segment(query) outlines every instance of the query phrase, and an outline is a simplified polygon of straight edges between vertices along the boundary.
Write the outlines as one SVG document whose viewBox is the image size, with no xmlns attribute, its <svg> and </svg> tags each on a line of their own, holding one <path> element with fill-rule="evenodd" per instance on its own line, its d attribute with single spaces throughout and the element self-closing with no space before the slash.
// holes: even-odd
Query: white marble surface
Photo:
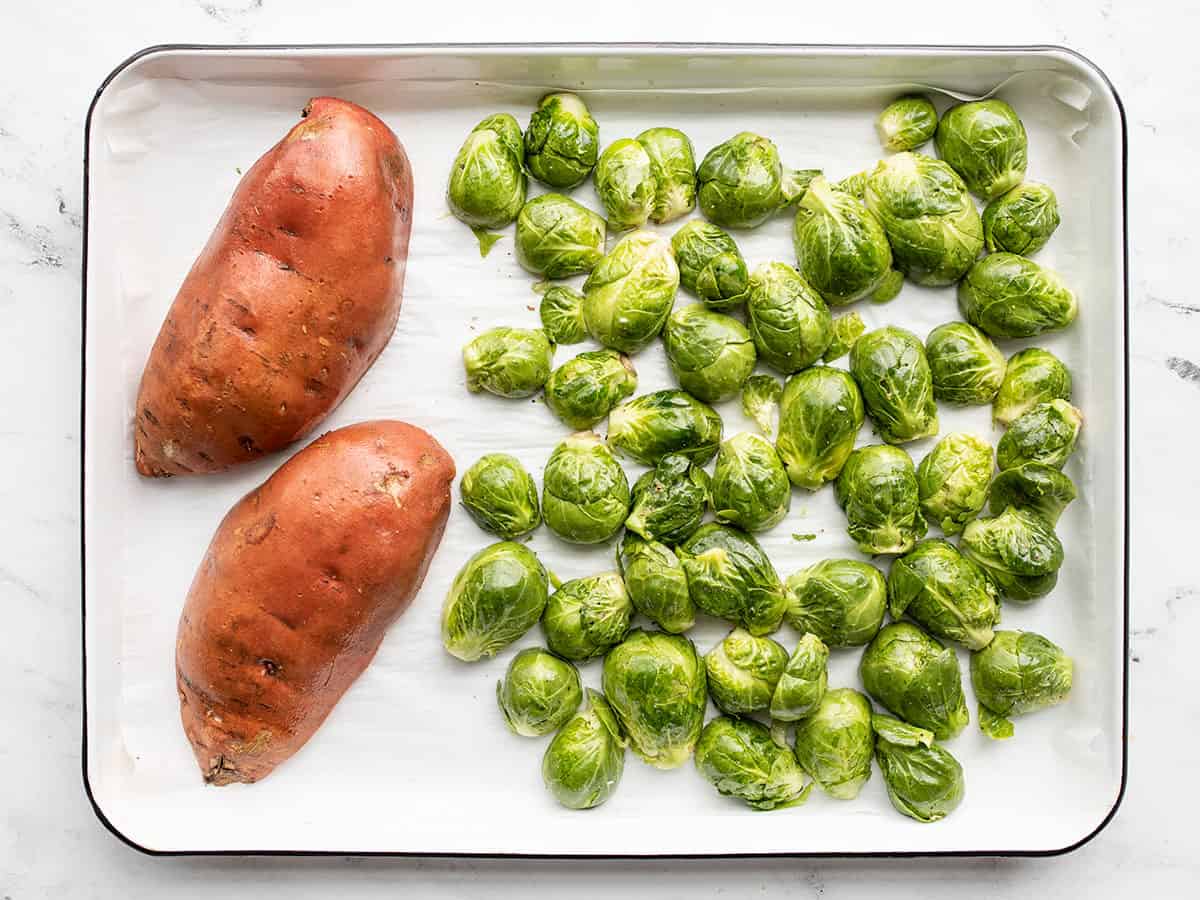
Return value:
<svg viewBox="0 0 1200 900">
<path fill-rule="evenodd" d="M 1191 4 L 1126 0 L 1018 0 L 978 7 L 956 0 L 917 3 L 760 3 L 726 6 L 638 1 L 575 5 L 477 3 L 463 0 L 445 7 L 380 0 L 215 0 L 45 0 L 5 6 L 0 24 L 0 332 L 0 381 L 8 386 L 0 438 L 0 507 L 0 602 L 7 624 L 0 668 L 0 898 L 210 896 L 455 896 L 558 895 L 587 884 L 581 895 L 873 897 L 889 886 L 926 897 L 1067 895 L 1168 897 L 1193 895 L 1200 870 L 1194 811 L 1200 802 L 1195 749 L 1200 733 L 1200 680 L 1189 641 L 1200 626 L 1200 568 L 1193 534 L 1200 484 L 1195 463 L 1200 401 L 1200 299 L 1193 290 L 1200 202 L 1194 183 L 1200 79 L 1193 55 L 1200 14 Z M 533 39 L 1066 44 L 1092 58 L 1110 75 L 1124 99 L 1129 119 L 1133 520 L 1130 775 L 1124 807 L 1106 831 L 1074 855 L 1050 860 L 523 863 L 488 861 L 150 859 L 122 846 L 97 823 L 82 792 L 79 752 L 78 380 L 82 123 L 95 88 L 112 67 L 142 46 L 159 43 L 255 43 Z"/>
</svg>

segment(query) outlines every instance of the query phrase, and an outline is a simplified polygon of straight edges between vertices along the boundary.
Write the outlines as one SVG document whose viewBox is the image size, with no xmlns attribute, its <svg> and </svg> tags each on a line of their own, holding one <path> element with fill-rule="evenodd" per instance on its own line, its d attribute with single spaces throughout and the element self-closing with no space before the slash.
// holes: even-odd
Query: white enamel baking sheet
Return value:
<svg viewBox="0 0 1200 900">
<path fill-rule="evenodd" d="M 1124 391 L 1123 126 L 1118 100 L 1097 70 L 1067 51 L 768 47 L 160 49 L 136 58 L 101 91 L 90 120 L 87 217 L 84 495 L 87 785 L 102 816 L 128 841 L 152 851 L 302 851 L 505 854 L 1036 853 L 1065 849 L 1094 833 L 1118 803 L 1124 769 Z M 928 827 L 891 810 L 878 771 L 855 802 L 838 802 L 816 792 L 805 807 L 758 814 L 718 795 L 690 766 L 660 773 L 630 755 L 619 791 L 601 810 L 577 814 L 558 808 L 540 784 L 544 742 L 509 735 L 495 706 L 494 687 L 512 653 L 467 666 L 442 651 L 437 622 L 446 587 L 464 559 L 491 540 L 457 506 L 424 587 L 369 668 L 302 752 L 260 785 L 205 787 L 179 724 L 172 662 L 179 606 L 212 532 L 229 506 L 284 461 L 286 452 L 225 475 L 149 482 L 134 475 L 130 442 L 132 406 L 143 361 L 176 290 L 243 172 L 292 125 L 309 97 L 330 92 L 370 107 L 397 132 L 411 157 L 416 179 L 415 216 L 403 312 L 390 347 L 326 427 L 382 416 L 409 420 L 438 436 L 464 470 L 485 451 L 513 451 L 536 475 L 565 429 L 541 403 L 468 395 L 459 355 L 462 344 L 492 324 L 537 325 L 535 281 L 514 262 L 511 228 L 487 259 L 479 259 L 473 235 L 447 212 L 442 196 L 448 168 L 465 134 L 484 115 L 504 109 L 524 123 L 536 99 L 550 87 L 580 91 L 600 122 L 603 144 L 654 125 L 676 125 L 693 137 L 698 155 L 739 130 L 761 131 L 776 140 L 786 165 L 823 168 L 835 180 L 880 157 L 872 119 L 897 91 L 916 85 L 932 90 L 943 108 L 953 94 L 976 95 L 996 89 L 1017 108 L 1029 132 L 1030 177 L 1055 186 L 1064 222 L 1038 260 L 1061 271 L 1081 297 L 1081 317 L 1070 331 L 1038 340 L 1069 362 L 1087 426 L 1069 471 L 1082 493 L 1060 524 L 1067 560 L 1055 593 L 1026 608 L 1005 607 L 1004 626 L 1040 631 L 1067 648 L 1077 660 L 1076 686 L 1066 706 L 1016 721 L 1015 740 L 991 743 L 973 725 L 948 746 L 966 767 L 967 799 L 950 819 Z M 789 518 L 761 540 L 783 576 L 821 558 L 855 554 L 829 488 L 813 495 L 797 491 Z M 869 328 L 895 322 L 923 335 L 957 315 L 954 290 L 907 286 L 890 305 L 857 305 Z M 613 567 L 613 546 L 572 549 L 542 528 L 531 544 L 564 580 Z M 793 262 L 788 216 L 736 237 L 751 265 L 773 258 Z M 995 441 L 987 410 L 941 407 L 942 431 L 972 430 Z M 642 392 L 672 385 L 659 344 L 635 357 Z M 857 649 L 833 653 L 830 685 L 857 685 Z M 704 620 L 691 635 L 705 652 L 726 626 Z M 720 406 L 728 435 L 748 427 L 734 402 Z M 600 209 L 589 181 L 573 195 Z M 599 663 L 584 666 L 585 681 L 598 687 Z M 933 441 L 907 446 L 918 461 Z M 814 532 L 817 540 L 797 543 L 792 532 Z M 511 650 L 541 641 L 536 630 Z M 558 363 L 585 347 L 562 347 Z"/>
</svg>

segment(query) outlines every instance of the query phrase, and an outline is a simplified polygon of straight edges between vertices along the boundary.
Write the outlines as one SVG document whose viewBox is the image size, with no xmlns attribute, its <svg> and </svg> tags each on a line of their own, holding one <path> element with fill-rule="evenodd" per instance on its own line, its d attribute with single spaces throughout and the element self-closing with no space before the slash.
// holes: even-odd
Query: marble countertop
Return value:
<svg viewBox="0 0 1200 900">
<path fill-rule="evenodd" d="M 0 81 L 0 382 L 10 385 L 0 437 L 0 463 L 10 475 L 0 481 L 0 595 L 9 626 L 0 664 L 0 799 L 0 898 L 130 896 L 326 897 L 335 889 L 349 896 L 559 895 L 586 882 L 585 895 L 872 897 L 895 885 L 930 898 L 956 897 L 971 889 L 990 897 L 1064 895 L 1173 897 L 1193 894 L 1200 870 L 1194 811 L 1200 804 L 1200 782 L 1190 771 L 1200 730 L 1200 674 L 1188 662 L 1190 629 L 1200 627 L 1200 573 L 1192 524 L 1200 494 L 1195 463 L 1200 417 L 1200 306 L 1190 266 L 1199 252 L 1200 195 L 1193 189 L 1200 82 L 1193 51 L 1200 10 L 1179 3 L 1124 0 L 1018 0 L 974 12 L 960 0 L 933 0 L 918 19 L 913 4 L 881 3 L 847 16 L 848 4 L 760 3 L 733 11 L 697 4 L 606 1 L 556 12 L 519 13 L 516 6 L 460 0 L 450 14 L 369 0 L 333 4 L 304 0 L 62 0 L 16 5 L 5 12 Z M 1063 44 L 1084 53 L 1106 71 L 1123 97 L 1128 117 L 1132 411 L 1131 707 L 1128 790 L 1118 817 L 1095 840 L 1068 857 L 1044 860 L 545 862 L 294 859 L 152 859 L 128 849 L 104 830 L 89 808 L 80 779 L 80 713 L 78 497 L 82 126 L 94 89 L 116 64 L 146 44 L 180 43 L 531 40 L 699 40 L 813 42 Z"/>
</svg>

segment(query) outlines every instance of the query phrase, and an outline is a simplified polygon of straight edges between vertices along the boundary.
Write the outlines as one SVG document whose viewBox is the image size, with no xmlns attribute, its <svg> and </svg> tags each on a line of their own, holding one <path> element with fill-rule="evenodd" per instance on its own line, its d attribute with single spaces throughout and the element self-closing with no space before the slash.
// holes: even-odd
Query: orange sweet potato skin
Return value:
<svg viewBox="0 0 1200 900">
<path fill-rule="evenodd" d="M 399 314 L 411 224 L 412 174 L 406 154 L 389 128 L 369 111 L 346 101 L 322 96 L 311 101 L 301 121 L 244 175 L 216 228 L 179 290 L 154 344 L 141 380 L 134 416 L 134 457 L 139 474 L 153 476 L 216 472 L 283 448 L 311 431 L 344 399 L 387 344 Z"/>
<path fill-rule="evenodd" d="M 179 623 L 176 651 L 177 682 L 183 726 L 207 783 L 220 784 L 258 781 L 297 751 L 317 730 L 338 700 L 373 658 L 389 625 L 405 611 L 421 584 L 446 525 L 455 466 L 447 452 L 425 431 L 397 420 L 360 423 L 327 433 L 291 458 L 262 485 L 237 503 L 220 524 L 192 583 Z"/>
</svg>

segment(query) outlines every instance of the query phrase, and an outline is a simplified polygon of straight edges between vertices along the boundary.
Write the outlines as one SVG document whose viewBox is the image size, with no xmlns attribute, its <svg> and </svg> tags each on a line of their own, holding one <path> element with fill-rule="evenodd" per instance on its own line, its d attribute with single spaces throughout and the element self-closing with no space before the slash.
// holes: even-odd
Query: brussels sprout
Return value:
<svg viewBox="0 0 1200 900">
<path fill-rule="evenodd" d="M 932 139 L 937 129 L 938 119 L 936 110 L 930 100 L 920 95 L 908 95 L 895 100 L 884 109 L 876 120 L 876 127 L 883 149 L 892 153 L 914 150 Z"/>
<path fill-rule="evenodd" d="M 782 645 L 768 637 L 757 637 L 741 628 L 735 628 L 705 656 L 705 663 L 709 693 L 717 707 L 727 714 L 738 715 L 767 710 L 777 684 L 788 661 L 788 654 Z"/>
<path fill-rule="evenodd" d="M 515 244 L 518 262 L 529 272 L 554 279 L 590 272 L 604 256 L 606 226 L 603 217 L 562 194 L 548 193 L 529 200 L 522 208 L 517 218 Z"/>
<path fill-rule="evenodd" d="M 781 399 L 779 433 L 776 446 L 792 483 L 813 492 L 838 476 L 851 452 L 864 420 L 862 396 L 853 378 L 843 370 L 823 366 L 806 369 L 787 380 Z"/>
<path fill-rule="evenodd" d="M 681 285 L 704 302 L 709 308 L 720 310 L 735 307 L 744 302 L 749 284 L 749 275 L 745 261 L 733 238 L 719 227 L 703 220 L 697 219 L 684 224 L 671 239 L 672 249 L 679 268 Z"/>
<path fill-rule="evenodd" d="M 940 740 L 947 740 L 960 733 L 969 720 L 956 653 L 916 626 L 905 622 L 896 622 L 883 627 L 866 649 L 860 662 L 860 676 L 868 694 L 905 721 L 931 731 Z"/>
<path fill-rule="evenodd" d="M 859 338 L 865 330 L 865 324 L 857 312 L 849 312 L 832 320 L 832 338 L 828 347 L 822 356 L 822 360 L 827 363 L 837 360 L 849 353 Z"/>
<path fill-rule="evenodd" d="M 486 391 L 502 397 L 519 398 L 531 396 L 543 387 L 549 375 L 555 349 L 541 329 L 522 329 L 507 327 L 496 327 L 478 336 L 464 347 L 463 354 L 468 390 L 474 393 Z"/>
<path fill-rule="evenodd" d="M 719 450 L 711 483 L 711 500 L 717 521 L 732 524 L 751 532 L 769 529 L 782 520 L 790 509 L 791 485 L 783 465 L 773 445 L 760 435 L 750 432 L 742 432 L 724 442 Z"/>
<path fill-rule="evenodd" d="M 569 189 L 584 181 L 596 165 L 599 142 L 599 129 L 583 101 L 572 93 L 558 92 L 544 95 L 532 115 L 524 137 L 525 164 L 529 172 L 540 181 L 554 188 Z"/>
<path fill-rule="evenodd" d="M 873 715 L 872 722 L 877 736 L 876 755 L 892 805 L 898 811 L 918 821 L 928 823 L 940 820 L 957 808 L 963 798 L 965 787 L 962 767 L 950 753 L 932 742 L 933 736 L 928 730 L 915 727 L 887 716 Z"/>
<path fill-rule="evenodd" d="M 691 641 L 686 636 L 635 630 L 604 659 L 602 678 L 603 687 L 635 753 L 648 763 L 661 770 L 681 766 L 691 754 L 701 731 L 707 704 L 705 670 L 703 662 Z"/>
<path fill-rule="evenodd" d="M 747 329 L 737 319 L 708 309 L 698 303 L 677 309 L 668 320 L 663 333 L 663 340 L 670 368 L 683 388 L 698 399 L 710 403 L 722 401 L 737 394 L 754 369 L 757 357 L 754 344 Z"/>
<path fill-rule="evenodd" d="M 643 474 L 634 485 L 632 496 L 633 502 L 630 514 L 625 523 L 626 528 L 648 540 L 656 540 L 675 545 L 689 537 L 700 525 L 707 507 L 710 490 L 709 478 L 706 472 L 683 455 L 669 454 L 660 459 L 652 470 Z"/>
<path fill-rule="evenodd" d="M 630 496 L 628 483 L 623 469 L 599 437 L 591 432 L 580 432 L 565 439 L 553 451 L 544 469 L 542 506 L 544 521 L 549 528 L 566 541 L 584 544 L 599 543 L 607 540 L 618 532 L 628 512 Z"/>
<path fill-rule="evenodd" d="M 697 465 L 703 465 L 715 455 L 721 439 L 722 423 L 720 416 L 710 407 L 681 390 L 664 390 L 642 395 L 613 409 L 609 418 L 608 442 L 615 451 L 646 465 L 654 465 L 666 455 L 681 454 Z"/>
<path fill-rule="evenodd" d="M 565 582 L 550 596 L 543 615 L 542 624 L 550 650 L 566 659 L 586 660 L 600 655 L 623 639 L 628 631 L 633 607 L 621 577 L 615 571 Z"/>
<path fill-rule="evenodd" d="M 867 179 L 864 201 L 883 225 L 890 243 L 896 269 L 918 284 L 933 286 L 954 284 L 967 272 L 983 248 L 983 230 L 979 214 L 961 179 L 946 162 L 916 153 L 898 153 L 880 162 Z"/>
<path fill-rule="evenodd" d="M 789 598 L 787 618 L 792 626 L 802 633 L 811 633 L 831 648 L 866 645 L 876 634 L 882 625 L 886 608 L 886 584 L 884 576 L 875 566 L 854 559 L 828 559 L 816 563 L 792 575 L 786 582 Z"/>
<path fill-rule="evenodd" d="M 1005 193 L 1023 180 L 1027 163 L 1027 139 L 1024 127 L 1014 110 L 1002 100 L 990 99 L 959 104 L 946 111 L 937 127 L 935 142 L 939 156 L 957 171 L 971 191 L 987 201 Z"/>
<path fill-rule="evenodd" d="M 653 208 L 655 189 L 650 156 L 639 141 L 627 138 L 618 140 L 609 145 L 600 156 L 596 166 L 594 180 L 596 190 L 608 214 L 608 226 L 618 230 L 640 227 L 646 224 Z"/>
<path fill-rule="evenodd" d="M 528 648 L 519 652 L 510 662 L 503 680 L 497 682 L 497 701 L 509 728 L 514 734 L 531 737 L 541 736 L 556 730 L 575 714 L 583 697 L 579 673 L 572 664 L 540 648 Z"/>
<path fill-rule="evenodd" d="M 893 269 L 887 273 L 870 296 L 870 300 L 874 303 L 881 304 L 889 302 L 899 295 L 902 289 L 904 280 L 904 273 Z"/>
<path fill-rule="evenodd" d="M 853 800 L 870 777 L 872 754 L 871 706 L 864 694 L 849 688 L 826 690 L 814 714 L 796 724 L 795 755 L 800 766 L 831 798 Z"/>
<path fill-rule="evenodd" d="M 1063 702 L 1071 691 L 1073 679 L 1073 662 L 1060 647 L 1035 632 L 997 631 L 991 644 L 972 655 L 970 665 L 971 680 L 979 703 L 980 727 L 990 737 L 1000 739 L 1012 736 L 1013 726 L 1007 717 L 1037 711 Z"/>
<path fill-rule="evenodd" d="M 769 711 L 773 720 L 781 722 L 795 722 L 807 717 L 817 710 L 827 688 L 829 648 L 814 634 L 809 633 L 802 636 L 780 676 L 770 701 Z"/>
<path fill-rule="evenodd" d="M 932 377 L 934 397 L 940 401 L 966 405 L 991 403 L 999 391 L 1006 369 L 1006 362 L 1002 353 L 983 332 L 966 322 L 951 322 L 936 327 L 928 335 L 925 346 Z"/>
<path fill-rule="evenodd" d="M 696 747 L 695 764 L 699 772 L 723 795 L 742 800 L 755 810 L 772 810 L 796 806 L 806 802 L 813 782 L 807 780 L 789 750 L 776 744 L 767 728 L 756 721 L 721 716 L 711 721 L 704 727 Z"/>
<path fill-rule="evenodd" d="M 661 224 L 671 221 L 689 212 L 694 208 L 696 199 L 696 178 L 693 146 L 689 138 L 682 132 L 673 128 L 659 127 L 646 130 L 637 136 L 637 140 L 649 155 L 654 186 L 654 196 L 650 218 L 655 222 Z"/>
<path fill-rule="evenodd" d="M 952 535 L 960 532 L 965 524 L 979 513 L 985 502 L 993 468 L 993 451 L 988 443 L 975 435 L 964 433 L 953 433 L 945 436 L 921 462 L 917 469 L 917 480 L 921 509 L 927 519 L 939 524 L 945 534 Z"/>
<path fill-rule="evenodd" d="M 779 415 L 779 406 L 783 391 L 783 384 L 771 375 L 751 375 L 743 386 L 741 397 L 741 407 L 743 414 L 754 421 L 763 436 L 774 442 L 778 431 Z"/>
<path fill-rule="evenodd" d="M 574 289 L 564 285 L 550 285 L 543 294 L 539 309 L 539 313 L 543 328 L 548 338 L 556 344 L 574 344 L 582 342 L 588 336 L 583 316 L 583 295 Z"/>
<path fill-rule="evenodd" d="M 619 568 L 634 608 L 667 632 L 680 633 L 687 631 L 695 624 L 695 607 L 690 595 L 685 572 L 673 550 L 661 542 L 644 540 L 628 530 L 620 545 L 617 556 Z"/>
<path fill-rule="evenodd" d="M 736 228 L 752 228 L 759 225 L 802 192 L 811 178 L 817 173 L 808 170 L 784 173 L 775 144 L 765 137 L 749 132 L 742 132 L 710 150 L 701 163 L 697 175 L 699 205 L 707 218 L 721 226 Z"/>
<path fill-rule="evenodd" d="M 755 346 L 764 362 L 784 374 L 792 374 L 816 362 L 828 348 L 833 336 L 831 315 L 825 301 L 791 266 L 777 262 L 768 262 L 756 268 L 750 280 L 747 308 L 748 325 Z"/>
<path fill-rule="evenodd" d="M 793 228 L 793 237 L 799 272 L 830 306 L 842 306 L 871 294 L 879 288 L 892 270 L 892 252 L 882 224 L 855 196 L 835 189 L 819 176 L 812 181 L 798 206 Z"/>
<path fill-rule="evenodd" d="M 703 612 L 741 625 L 754 635 L 765 635 L 778 629 L 787 605 L 787 596 L 772 563 L 752 536 L 731 526 L 709 523 L 702 526 L 676 551 L 684 567 L 693 601 Z"/>
<path fill-rule="evenodd" d="M 532 478 L 516 458 L 507 454 L 493 453 L 482 456 L 462 477 L 460 487 L 463 504 L 473 519 L 480 527 L 505 539 L 514 539 L 532 531 L 541 523 L 541 517 L 537 488 Z"/>
<path fill-rule="evenodd" d="M 888 445 L 872 445 L 857 449 L 850 455 L 835 485 L 835 496 L 846 512 L 848 534 L 864 554 L 904 554 L 927 532 L 927 524 L 920 510 L 919 493 L 915 471 L 911 459 L 905 451 Z"/>
<path fill-rule="evenodd" d="M 1024 257 L 1009 253 L 993 253 L 976 262 L 958 286 L 958 305 L 965 319 L 994 338 L 1024 338 L 1068 327 L 1078 315 L 1077 299 L 1058 274 Z"/>
<path fill-rule="evenodd" d="M 1002 471 L 1032 462 L 1061 469 L 1074 451 L 1082 424 L 1081 412 L 1066 401 L 1057 399 L 1036 406 L 1016 419 L 1000 439 L 997 446 L 997 465 Z"/>
<path fill-rule="evenodd" d="M 522 637 L 540 619 L 548 598 L 548 575 L 537 556 L 522 544 L 506 541 L 490 545 L 472 556 L 455 577 L 444 603 L 441 622 L 443 644 L 450 654 L 464 661 L 473 662 L 484 656 L 490 656 Z"/>
<path fill-rule="evenodd" d="M 894 619 L 907 615 L 936 637 L 961 643 L 974 651 L 986 646 L 992 639 L 994 626 L 999 623 L 1000 611 L 996 590 L 980 570 L 948 542 L 940 539 L 920 541 L 913 550 L 893 563 L 888 578 L 889 611 Z"/>
<path fill-rule="evenodd" d="M 546 382 L 544 396 L 546 404 L 566 425 L 577 430 L 588 429 L 600 422 L 618 402 L 632 395 L 637 385 L 637 374 L 629 358 L 612 350 L 605 350 L 582 352 L 552 372 Z"/>
<path fill-rule="evenodd" d="M 1040 348 L 1028 348 L 1014 354 L 1008 361 L 1004 379 L 993 403 L 993 421 L 1000 424 L 1007 425 L 1039 404 L 1057 399 L 1070 400 L 1072 393 L 1072 380 L 1069 370 L 1053 353 Z"/>
<path fill-rule="evenodd" d="M 679 273 L 667 239 L 647 231 L 637 231 L 623 238 L 593 269 L 584 284 L 584 315 L 589 334 L 601 344 L 626 353 L 633 353 L 645 347 L 661 330 L 671 311 L 679 281 Z"/>
<path fill-rule="evenodd" d="M 888 326 L 868 333 L 859 338 L 850 354 L 850 370 L 862 393 L 866 410 L 884 441 L 891 444 L 898 444 L 936 435 L 939 429 L 937 409 L 933 393 L 932 375 L 923 345 L 915 335 L 901 328 Z"/>
<path fill-rule="evenodd" d="M 1052 526 L 1056 524 L 1063 511 L 1077 496 L 1076 487 L 1069 477 L 1053 467 L 1037 463 L 1028 463 L 1000 472 L 992 483 L 988 493 L 989 509 L 996 516 L 1009 507 L 1028 509 L 1039 514 Z"/>
<path fill-rule="evenodd" d="M 849 194 L 860 200 L 865 196 L 866 183 L 869 172 L 861 171 L 846 177 L 833 185 L 834 190 Z"/>
<path fill-rule="evenodd" d="M 983 212 L 982 223 L 987 252 L 1009 252 L 1027 256 L 1036 252 L 1044 246 L 1060 224 L 1060 218 L 1056 196 L 1052 189 L 1042 184 L 1027 182 L 1015 187 L 989 203 Z"/>
<path fill-rule="evenodd" d="M 600 692 L 589 689 L 586 693 L 587 702 L 584 710 L 574 716 L 562 727 L 549 744 L 543 758 L 542 769 L 543 780 L 547 788 L 559 803 L 570 809 L 587 809 L 601 805 L 615 792 L 623 773 L 626 742 L 611 708 Z"/>
<path fill-rule="evenodd" d="M 1019 602 L 1026 602 L 1046 595 L 1054 588 L 1063 559 L 1063 548 L 1052 526 L 1033 510 L 1010 508 L 994 517 L 974 520 L 965 527 L 960 543 L 961 552 L 985 571 L 1004 597 Z"/>
<path fill-rule="evenodd" d="M 510 114 L 497 114 L 485 118 L 473 129 L 460 149 L 451 169 L 447 190 L 447 202 L 453 214 L 465 224 L 478 229 L 502 227 L 514 221 L 525 202 L 527 181 L 522 162 L 522 134 L 517 122 Z"/>
</svg>

